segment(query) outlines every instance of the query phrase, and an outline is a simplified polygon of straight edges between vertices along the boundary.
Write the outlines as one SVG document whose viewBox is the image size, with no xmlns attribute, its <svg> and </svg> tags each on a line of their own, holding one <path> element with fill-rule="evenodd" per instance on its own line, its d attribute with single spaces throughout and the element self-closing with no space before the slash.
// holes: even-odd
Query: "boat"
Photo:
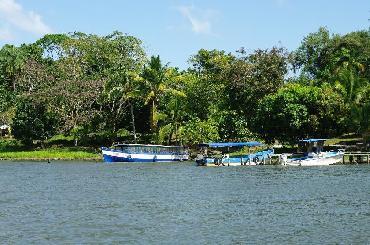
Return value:
<svg viewBox="0 0 370 245">
<path fill-rule="evenodd" d="M 261 165 L 265 163 L 266 159 L 271 159 L 272 154 L 274 153 L 273 149 L 269 149 L 261 151 L 254 153 L 242 155 L 234 155 L 230 156 L 230 152 L 237 150 L 239 150 L 244 147 L 254 147 L 263 146 L 263 144 L 254 140 L 249 142 L 241 142 L 219 143 L 204 143 L 199 145 L 201 153 L 197 155 L 196 162 L 198 166 L 238 166 L 245 165 L 249 166 L 256 165 Z M 216 151 L 216 153 L 208 155 L 209 151 Z"/>
<path fill-rule="evenodd" d="M 322 150 L 326 139 L 304 139 L 299 142 L 302 147 L 305 148 L 304 152 L 297 155 L 283 154 L 281 156 L 281 164 L 291 166 L 324 166 L 333 165 L 341 162 L 344 154 L 344 150 L 330 151 L 326 152 Z"/>
<path fill-rule="evenodd" d="M 115 144 L 111 147 L 102 147 L 103 158 L 105 162 L 166 162 L 185 161 L 189 159 L 189 156 L 187 148 L 182 146 L 173 146 L 136 144 Z"/>
</svg>

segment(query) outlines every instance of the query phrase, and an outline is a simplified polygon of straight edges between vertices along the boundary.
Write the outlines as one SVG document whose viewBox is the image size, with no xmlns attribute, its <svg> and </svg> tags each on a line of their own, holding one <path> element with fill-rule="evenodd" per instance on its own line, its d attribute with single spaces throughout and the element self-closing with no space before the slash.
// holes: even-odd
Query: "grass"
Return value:
<svg viewBox="0 0 370 245">
<path fill-rule="evenodd" d="M 352 137 L 346 137 L 336 138 L 328 139 L 325 143 L 326 146 L 335 145 L 339 144 L 342 145 L 356 145 L 356 143 L 364 141 L 362 140 L 364 139 L 360 137 L 355 135 L 350 136 Z"/>
<path fill-rule="evenodd" d="M 100 160 L 102 159 L 101 155 L 96 153 L 80 150 L 72 150 L 69 148 L 61 148 L 59 149 L 46 149 L 40 150 L 18 151 L 0 152 L 0 159 L 7 160 L 46 160 L 50 159 L 57 160 Z"/>
<path fill-rule="evenodd" d="M 57 160 L 102 160 L 102 155 L 93 148 L 85 147 L 65 147 L 61 146 L 57 147 L 52 147 L 43 149 L 39 148 L 33 149 L 29 149 L 16 140 L 9 139 L 5 140 L 0 140 L 0 159 L 5 160 L 46 160 L 50 159 Z"/>
<path fill-rule="evenodd" d="M 21 151 L 16 151 L 0 152 L 0 159 L 7 160 L 46 160 L 50 159 L 57 160 L 100 160 L 102 159 L 101 155 L 93 152 L 86 151 L 82 149 L 60 148 L 52 149 L 31 150 Z"/>
</svg>

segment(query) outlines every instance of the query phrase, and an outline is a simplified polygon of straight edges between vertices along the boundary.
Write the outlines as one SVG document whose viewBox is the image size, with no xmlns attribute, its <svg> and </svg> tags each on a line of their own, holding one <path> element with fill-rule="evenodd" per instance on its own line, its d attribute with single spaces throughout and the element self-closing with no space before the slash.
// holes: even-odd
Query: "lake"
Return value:
<svg viewBox="0 0 370 245">
<path fill-rule="evenodd" d="M 315 243 L 370 244 L 370 165 L 313 167 L 251 166 L 229 167 L 197 167 L 192 163 L 112 164 L 81 162 L 55 162 L 50 164 L 39 162 L 0 162 L 0 241 L 4 244 L 78 244 L 95 243 L 154 244 L 243 244 L 247 243 L 272 244 L 310 244 Z"/>
</svg>

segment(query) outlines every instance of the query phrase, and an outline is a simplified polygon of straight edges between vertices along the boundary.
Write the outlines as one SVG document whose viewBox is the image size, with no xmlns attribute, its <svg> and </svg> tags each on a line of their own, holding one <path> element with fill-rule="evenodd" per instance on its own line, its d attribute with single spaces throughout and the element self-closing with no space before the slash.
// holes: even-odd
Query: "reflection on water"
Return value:
<svg viewBox="0 0 370 245">
<path fill-rule="evenodd" d="M 30 163 L 11 163 L 1 162 L 0 167 L 0 240 L 4 243 L 142 243 L 181 244 L 206 243 L 210 244 L 249 243 L 370 243 L 370 165 L 350 166 L 310 167 L 306 168 L 271 166 L 206 168 L 197 167 L 192 163 L 154 164 L 111 164 L 78 162 Z"/>
</svg>

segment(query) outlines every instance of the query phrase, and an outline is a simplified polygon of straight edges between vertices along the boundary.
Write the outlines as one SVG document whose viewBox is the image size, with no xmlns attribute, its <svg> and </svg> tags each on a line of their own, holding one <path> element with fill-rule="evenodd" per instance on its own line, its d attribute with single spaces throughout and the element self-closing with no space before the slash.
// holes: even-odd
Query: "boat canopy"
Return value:
<svg viewBox="0 0 370 245">
<path fill-rule="evenodd" d="M 123 144 L 113 144 L 114 147 L 153 147 L 170 148 L 186 148 L 183 146 L 171 146 L 159 145 L 155 145 L 147 144 L 149 145 L 141 144 L 127 144 L 121 143 Z"/>
<path fill-rule="evenodd" d="M 127 153 L 132 154 L 178 154 L 187 153 L 187 148 L 182 146 L 174 146 L 154 145 L 133 144 L 115 144 L 112 146 L 112 150 L 116 150 Z"/>
<path fill-rule="evenodd" d="M 321 139 L 311 138 L 309 139 L 304 139 L 299 141 L 302 142 L 309 142 L 307 143 L 316 142 L 320 142 L 328 140 L 326 139 Z"/>
<path fill-rule="evenodd" d="M 206 143 L 200 144 L 200 146 L 216 148 L 233 147 L 243 147 L 245 146 L 250 147 L 261 146 L 262 144 L 262 143 L 255 141 L 251 141 L 249 142 L 238 142 L 220 143 Z"/>
</svg>

